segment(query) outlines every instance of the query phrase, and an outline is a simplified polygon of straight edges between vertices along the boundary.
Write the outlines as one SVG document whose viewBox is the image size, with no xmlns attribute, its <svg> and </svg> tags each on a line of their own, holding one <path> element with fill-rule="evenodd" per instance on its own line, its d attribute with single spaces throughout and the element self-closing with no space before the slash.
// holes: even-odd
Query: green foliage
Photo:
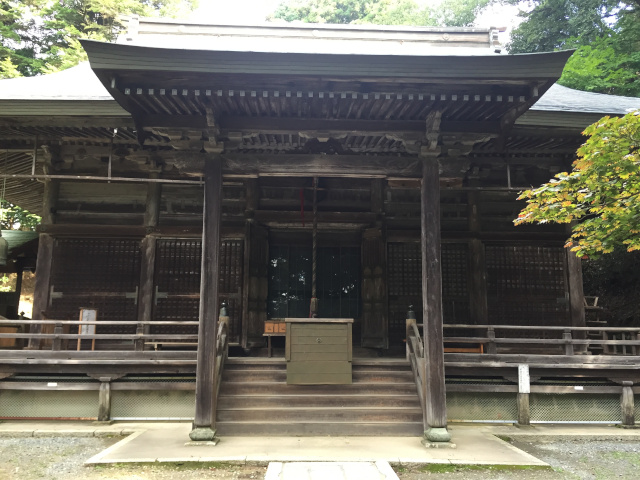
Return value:
<svg viewBox="0 0 640 480">
<path fill-rule="evenodd" d="M 531 0 L 534 9 L 519 14 L 525 19 L 512 33 L 507 47 L 510 53 L 526 53 L 578 48 L 567 64 L 559 83 L 568 87 L 588 91 L 621 95 L 640 96 L 640 0 Z M 518 0 L 506 0 L 510 3 L 518 4 Z"/>
<path fill-rule="evenodd" d="M 613 32 L 609 22 L 613 14 L 618 8 L 619 0 L 531 0 L 534 8 L 526 13 L 521 11 L 520 16 L 525 19 L 519 26 L 512 31 L 510 42 L 506 45 L 510 53 L 548 52 L 553 50 L 574 48 L 580 45 L 588 45 L 597 39 Z M 520 3 L 513 0 L 509 3 Z"/>
<path fill-rule="evenodd" d="M 3 230 L 22 230 L 35 231 L 37 226 L 41 223 L 41 217 L 38 216 L 27 211 L 16 205 L 10 204 L 6 204 L 7 206 L 0 209 L 0 219 L 1 217 L 0 225 Z"/>
<path fill-rule="evenodd" d="M 13 280 L 5 274 L 3 274 L 3 275 L 0 279 L 0 292 L 6 293 L 9 292 L 15 291 L 15 278 Z M 15 275 L 15 274 L 11 276 L 15 277 Z"/>
<path fill-rule="evenodd" d="M 571 238 L 566 244 L 580 256 L 596 256 L 614 251 L 616 247 L 623 245 L 630 252 L 640 249 L 640 110 L 618 118 L 605 117 L 583 131 L 589 138 L 580 148 L 571 173 L 563 172 L 556 175 L 554 179 L 538 188 L 523 192 L 519 198 L 526 199 L 527 205 L 513 223 L 517 224 L 538 222 L 577 223 L 573 226 Z"/>
<path fill-rule="evenodd" d="M 618 54 L 613 37 L 607 37 L 596 40 L 592 45 L 582 46 L 574 53 L 565 66 L 560 82 L 563 86 L 585 91 L 633 96 L 640 96 L 640 84 L 636 67 L 632 66 L 629 56 Z"/>
<path fill-rule="evenodd" d="M 16 78 L 21 76 L 21 75 L 17 68 L 13 63 L 11 58 L 8 54 L 5 58 L 0 60 L 0 79 Z"/>
<path fill-rule="evenodd" d="M 281 19 L 288 22 L 299 21 L 311 23 L 355 24 L 404 25 L 427 26 L 468 26 L 472 25 L 480 11 L 488 5 L 490 0 L 447 0 L 436 6 L 427 5 L 423 7 L 413 0 L 288 0 L 280 4 L 267 20 Z"/>
<path fill-rule="evenodd" d="M 61 70 L 74 65 L 87 58 L 77 39 L 84 38 L 106 41 L 113 41 L 122 27 L 120 17 L 124 15 L 137 14 L 144 16 L 166 16 L 175 17 L 184 16 L 197 6 L 197 0 L 29 0 L 25 1 L 9 0 L 0 0 L 0 78 L 15 76 L 15 69 L 22 75 L 29 76 Z"/>
<path fill-rule="evenodd" d="M 268 19 L 280 19 L 290 22 L 298 20 L 309 23 L 322 23 L 343 24 L 352 23 L 368 14 L 373 2 L 370 0 L 313 0 L 309 1 L 301 0 L 290 0 L 279 5 L 273 13 Z"/>
</svg>

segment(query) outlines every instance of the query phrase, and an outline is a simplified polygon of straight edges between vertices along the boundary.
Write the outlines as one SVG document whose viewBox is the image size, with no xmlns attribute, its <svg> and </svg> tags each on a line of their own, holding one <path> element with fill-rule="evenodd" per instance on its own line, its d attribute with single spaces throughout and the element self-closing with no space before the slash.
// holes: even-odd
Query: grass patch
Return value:
<svg viewBox="0 0 640 480">
<path fill-rule="evenodd" d="M 617 460 L 621 461 L 625 461 L 634 466 L 640 467 L 640 453 L 634 452 L 623 452 L 617 451 L 612 453 L 611 451 L 610 456 Z"/>
<path fill-rule="evenodd" d="M 244 464 L 236 464 L 228 462 L 202 462 L 195 461 L 191 462 L 142 462 L 118 463 L 95 465 L 95 468 L 110 468 L 117 469 L 150 467 L 178 471 L 203 470 L 212 470 L 216 469 L 225 470 L 232 470 L 235 468 L 244 466 Z"/>
<path fill-rule="evenodd" d="M 418 471 L 425 473 L 449 473 L 469 471 L 512 471 L 535 470 L 550 470 L 551 467 L 539 465 L 476 465 L 454 464 L 429 464 L 418 467 Z"/>
<path fill-rule="evenodd" d="M 494 435 L 498 438 L 508 443 L 512 443 L 512 438 L 508 436 L 504 435 Z"/>
</svg>

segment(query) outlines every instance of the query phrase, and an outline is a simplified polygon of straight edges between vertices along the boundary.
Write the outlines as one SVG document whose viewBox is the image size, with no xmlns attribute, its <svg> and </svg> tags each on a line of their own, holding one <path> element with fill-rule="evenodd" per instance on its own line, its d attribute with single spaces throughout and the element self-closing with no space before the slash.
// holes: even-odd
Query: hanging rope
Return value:
<svg viewBox="0 0 640 480">
<path fill-rule="evenodd" d="M 317 197 L 318 177 L 314 177 L 313 182 L 313 219 L 312 242 L 312 289 L 311 296 L 312 294 L 310 309 L 310 318 L 317 317 L 318 311 L 317 286 L 317 276 L 316 272 L 317 268 Z"/>
</svg>

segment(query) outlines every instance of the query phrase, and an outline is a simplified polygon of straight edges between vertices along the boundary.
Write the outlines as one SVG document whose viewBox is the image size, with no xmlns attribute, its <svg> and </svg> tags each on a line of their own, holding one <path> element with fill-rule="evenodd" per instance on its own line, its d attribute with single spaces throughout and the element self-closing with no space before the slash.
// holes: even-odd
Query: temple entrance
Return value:
<svg viewBox="0 0 640 480">
<path fill-rule="evenodd" d="M 361 249 L 358 245 L 354 235 L 346 235 L 322 233 L 318 240 L 316 275 L 316 294 L 318 301 L 318 316 L 322 318 L 353 318 L 355 328 L 358 332 L 362 313 L 361 286 Z M 286 318 L 309 318 L 312 298 L 312 278 L 314 273 L 312 257 L 311 234 L 304 233 L 295 235 L 275 232 L 270 240 L 269 253 L 267 316 L 268 320 L 280 320 Z M 354 338 L 359 339 L 359 335 L 354 334 Z"/>
</svg>

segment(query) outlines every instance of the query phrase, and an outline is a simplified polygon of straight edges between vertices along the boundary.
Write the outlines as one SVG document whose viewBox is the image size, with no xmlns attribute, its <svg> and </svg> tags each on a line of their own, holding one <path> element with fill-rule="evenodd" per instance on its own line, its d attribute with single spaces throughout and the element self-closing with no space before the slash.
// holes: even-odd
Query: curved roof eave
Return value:
<svg viewBox="0 0 640 480">
<path fill-rule="evenodd" d="M 263 52 L 161 48 L 107 43 L 88 40 L 81 40 L 94 70 L 175 72 L 188 73 L 253 74 L 262 75 L 286 73 L 291 76 L 335 76 L 343 78 L 414 78 L 423 80 L 453 78 L 464 79 L 557 79 L 572 51 L 514 55 L 470 55 L 467 49 L 463 55 L 438 55 L 433 53 L 436 49 L 428 49 L 425 55 L 392 55 L 366 54 Z"/>
</svg>

